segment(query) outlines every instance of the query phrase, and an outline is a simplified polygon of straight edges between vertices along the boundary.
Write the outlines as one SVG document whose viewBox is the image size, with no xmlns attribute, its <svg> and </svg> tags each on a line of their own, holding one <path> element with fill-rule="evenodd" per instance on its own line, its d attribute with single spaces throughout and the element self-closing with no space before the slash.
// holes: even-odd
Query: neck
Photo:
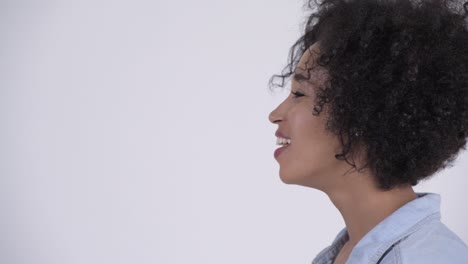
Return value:
<svg viewBox="0 0 468 264">
<path fill-rule="evenodd" d="M 411 186 L 400 187 L 385 191 L 378 189 L 369 176 L 361 175 L 360 180 L 352 179 L 356 181 L 344 183 L 341 187 L 337 187 L 333 190 L 325 191 L 330 199 L 340 212 L 346 225 L 349 237 L 348 246 L 354 247 L 369 231 L 383 220 L 405 204 L 417 198 L 417 196 Z"/>
</svg>

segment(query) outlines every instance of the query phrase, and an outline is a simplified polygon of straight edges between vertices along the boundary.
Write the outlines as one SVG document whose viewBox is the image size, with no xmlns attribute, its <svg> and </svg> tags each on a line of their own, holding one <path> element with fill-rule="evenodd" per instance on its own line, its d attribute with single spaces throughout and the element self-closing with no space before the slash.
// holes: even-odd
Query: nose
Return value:
<svg viewBox="0 0 468 264">
<path fill-rule="evenodd" d="M 269 114 L 269 121 L 274 124 L 279 123 L 277 122 L 281 122 L 282 118 L 280 114 L 280 107 L 281 105 L 277 107 Z"/>
</svg>

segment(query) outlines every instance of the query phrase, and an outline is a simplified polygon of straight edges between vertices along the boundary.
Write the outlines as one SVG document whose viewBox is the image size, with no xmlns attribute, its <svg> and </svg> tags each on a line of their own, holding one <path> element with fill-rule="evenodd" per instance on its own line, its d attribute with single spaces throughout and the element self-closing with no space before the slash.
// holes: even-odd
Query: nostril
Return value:
<svg viewBox="0 0 468 264">
<path fill-rule="evenodd" d="M 274 110 L 270 113 L 268 117 L 270 122 L 275 124 L 281 121 L 281 119 L 278 114 L 277 111 L 277 109 Z"/>
<path fill-rule="evenodd" d="M 274 116 L 270 116 L 269 120 L 271 120 L 269 121 L 275 124 L 279 123 L 280 121 L 281 123 L 281 118 L 280 118 Z"/>
</svg>

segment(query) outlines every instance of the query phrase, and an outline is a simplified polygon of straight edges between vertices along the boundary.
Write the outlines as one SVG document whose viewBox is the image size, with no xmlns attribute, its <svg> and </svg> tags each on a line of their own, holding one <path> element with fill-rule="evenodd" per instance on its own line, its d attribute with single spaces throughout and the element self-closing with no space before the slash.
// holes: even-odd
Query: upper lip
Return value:
<svg viewBox="0 0 468 264">
<path fill-rule="evenodd" d="M 277 132 L 276 130 L 275 136 L 287 139 L 291 139 L 290 138 L 278 130 Z"/>
</svg>

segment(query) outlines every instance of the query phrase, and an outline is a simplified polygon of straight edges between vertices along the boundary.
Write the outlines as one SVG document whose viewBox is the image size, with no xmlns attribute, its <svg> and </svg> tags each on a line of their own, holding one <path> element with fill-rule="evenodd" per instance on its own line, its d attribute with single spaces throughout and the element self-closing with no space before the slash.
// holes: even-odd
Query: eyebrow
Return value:
<svg viewBox="0 0 468 264">
<path fill-rule="evenodd" d="M 307 79 L 305 76 L 299 73 L 294 73 L 293 76 L 294 80 L 298 81 L 299 82 Z"/>
<path fill-rule="evenodd" d="M 292 77 L 295 80 L 299 83 L 303 85 L 303 87 L 310 87 L 308 88 L 318 87 L 318 85 L 315 80 L 314 80 L 311 75 L 308 79 L 305 75 L 304 75 L 300 73 L 294 73 Z M 303 81 L 307 81 L 306 82 L 305 86 L 304 86 Z"/>
</svg>

